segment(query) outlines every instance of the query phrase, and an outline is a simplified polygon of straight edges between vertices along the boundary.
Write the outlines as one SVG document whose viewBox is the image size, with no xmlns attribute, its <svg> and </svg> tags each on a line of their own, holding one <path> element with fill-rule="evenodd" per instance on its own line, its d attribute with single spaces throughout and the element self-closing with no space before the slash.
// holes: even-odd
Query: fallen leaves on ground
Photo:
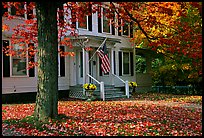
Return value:
<svg viewBox="0 0 204 138">
<path fill-rule="evenodd" d="M 98 136 L 158 136 L 202 136 L 202 108 L 185 108 L 181 106 L 162 106 L 154 103 L 148 104 L 144 103 L 140 104 L 135 100 L 131 100 L 129 101 L 94 101 L 90 102 L 80 101 L 59 101 L 58 112 L 60 114 L 59 118 L 51 121 L 47 124 L 43 124 L 39 127 L 34 123 L 30 123 L 29 119 L 32 119 L 32 115 L 34 112 L 34 108 L 35 104 L 28 104 L 6 105 L 2 105 L 2 118 L 3 122 L 2 124 L 2 128 L 7 128 L 12 129 L 25 135 L 32 136 L 91 136 L 89 135 Z M 25 117 L 29 120 L 27 122 Z"/>
</svg>

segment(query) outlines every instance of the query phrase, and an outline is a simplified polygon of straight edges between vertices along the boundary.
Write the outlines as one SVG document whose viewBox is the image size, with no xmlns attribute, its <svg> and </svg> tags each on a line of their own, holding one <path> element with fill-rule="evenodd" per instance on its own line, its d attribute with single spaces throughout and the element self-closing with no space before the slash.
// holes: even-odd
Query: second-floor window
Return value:
<svg viewBox="0 0 204 138">
<path fill-rule="evenodd" d="M 129 22 L 125 22 L 123 28 L 122 26 L 123 29 L 122 34 L 126 36 L 128 36 L 132 38 L 133 36 L 133 22 L 127 23 Z"/>
<path fill-rule="evenodd" d="M 85 16 L 84 15 L 83 20 L 84 21 L 78 22 L 78 28 L 88 29 L 87 28 L 87 24 L 88 26 L 87 20 L 87 16 Z"/>
<path fill-rule="evenodd" d="M 3 8 L 2 13 L 2 17 L 4 13 L 7 12 L 8 12 L 8 16 L 9 15 L 21 17 L 27 19 L 31 19 L 35 17 L 32 15 L 35 15 L 35 10 L 36 9 L 32 8 L 32 6 L 31 2 L 21 2 L 17 4 L 19 5 L 15 6 L 11 3 L 9 2 L 6 3 L 11 6 L 8 6 L 8 8 Z"/>
<path fill-rule="evenodd" d="M 110 33 L 110 21 L 106 16 L 107 12 L 105 8 L 103 8 L 103 17 L 102 15 L 103 19 L 103 32 Z"/>
<path fill-rule="evenodd" d="M 78 22 L 78 28 L 81 28 L 86 29 L 90 31 L 92 31 L 92 6 L 93 5 L 89 4 L 88 13 L 88 15 L 83 16 L 83 20 L 80 22 Z"/>
<path fill-rule="evenodd" d="M 108 33 L 114 35 L 115 35 L 115 28 L 113 24 L 112 25 L 111 21 L 112 20 L 113 21 L 115 21 L 115 16 L 111 17 L 113 18 L 110 20 L 110 19 L 106 17 L 107 12 L 108 11 L 104 8 L 99 7 L 100 11 L 99 9 L 98 16 L 98 32 L 101 33 Z"/>
</svg>

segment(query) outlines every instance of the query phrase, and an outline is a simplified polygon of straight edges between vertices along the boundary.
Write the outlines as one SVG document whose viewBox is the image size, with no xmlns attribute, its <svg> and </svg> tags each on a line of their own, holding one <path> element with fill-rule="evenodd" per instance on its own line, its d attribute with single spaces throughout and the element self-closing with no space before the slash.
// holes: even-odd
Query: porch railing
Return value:
<svg viewBox="0 0 204 138">
<path fill-rule="evenodd" d="M 125 84 L 125 90 L 127 98 L 129 98 L 129 85 L 127 80 L 125 81 L 123 80 L 118 76 L 112 73 L 112 75 L 114 75 L 116 77 Z"/>
<path fill-rule="evenodd" d="M 87 76 L 94 80 L 96 82 L 100 85 L 100 96 L 102 100 L 103 98 L 103 101 L 105 101 L 105 97 L 104 86 L 104 82 L 100 82 L 94 78 L 94 77 L 89 74 L 87 74 Z"/>
</svg>

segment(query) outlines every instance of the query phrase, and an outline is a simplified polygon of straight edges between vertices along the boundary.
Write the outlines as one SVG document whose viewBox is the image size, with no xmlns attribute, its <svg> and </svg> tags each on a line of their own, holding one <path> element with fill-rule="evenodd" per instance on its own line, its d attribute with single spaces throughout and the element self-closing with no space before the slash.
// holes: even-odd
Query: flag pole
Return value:
<svg viewBox="0 0 204 138">
<path fill-rule="evenodd" d="M 89 60 L 89 62 L 90 62 L 98 50 L 98 49 L 102 47 L 107 39 L 107 36 L 105 39 L 95 52 Z"/>
</svg>

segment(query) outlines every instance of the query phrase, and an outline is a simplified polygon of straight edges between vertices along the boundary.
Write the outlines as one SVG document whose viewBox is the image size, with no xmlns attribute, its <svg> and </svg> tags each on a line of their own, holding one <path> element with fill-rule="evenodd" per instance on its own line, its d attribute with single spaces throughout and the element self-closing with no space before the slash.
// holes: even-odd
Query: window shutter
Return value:
<svg viewBox="0 0 204 138">
<path fill-rule="evenodd" d="M 99 59 L 99 76 L 102 76 L 102 71 L 101 66 L 102 62 L 100 58 Z"/>
<path fill-rule="evenodd" d="M 133 52 L 130 52 L 130 64 L 131 76 L 134 76 L 134 71 L 133 68 L 134 70 L 133 57 Z"/>
<path fill-rule="evenodd" d="M 64 56 L 60 56 L 60 76 L 63 77 L 65 76 L 65 57 Z M 65 52 L 65 47 L 64 46 L 60 46 L 61 51 L 64 52 Z"/>
<path fill-rule="evenodd" d="M 30 48 L 35 46 L 33 45 L 35 44 L 31 43 L 27 46 L 29 47 L 28 54 L 30 63 L 31 62 L 35 62 L 35 58 L 34 60 L 35 56 L 34 55 L 30 53 L 30 52 L 34 51 Z M 34 67 L 30 69 L 29 70 L 29 77 L 35 77 L 35 67 Z"/>
<path fill-rule="evenodd" d="M 2 6 L 2 10 L 1 8 L 2 16 L 7 12 L 8 12 L 8 8 L 4 8 L 3 3 Z"/>
<path fill-rule="evenodd" d="M 111 24 L 112 31 L 112 35 L 115 35 L 115 25 L 113 24 Z M 115 19 L 115 15 L 114 13 L 113 20 L 114 22 Z"/>
<path fill-rule="evenodd" d="M 101 25 L 102 27 L 101 20 L 101 6 L 99 6 L 98 17 L 98 32 L 101 33 L 102 33 L 102 30 Z"/>
<path fill-rule="evenodd" d="M 122 76 L 122 53 L 123 52 L 119 51 L 119 76 Z"/>
<path fill-rule="evenodd" d="M 73 8 L 72 10 L 71 8 L 71 22 L 72 20 L 71 28 L 75 28 L 76 30 L 76 13 Z"/>
<path fill-rule="evenodd" d="M 92 6 L 93 5 L 89 4 L 89 11 L 90 15 L 88 17 L 88 30 L 91 31 L 92 31 Z"/>
<path fill-rule="evenodd" d="M 119 25 L 118 30 L 118 36 L 121 36 L 121 19 L 118 19 L 118 27 Z"/>
<path fill-rule="evenodd" d="M 3 52 L 3 77 L 10 77 L 10 56 L 6 56 Z M 9 45 L 9 41 L 7 40 L 3 40 L 3 48 L 8 49 L 7 45 L 8 47 Z"/>
</svg>

